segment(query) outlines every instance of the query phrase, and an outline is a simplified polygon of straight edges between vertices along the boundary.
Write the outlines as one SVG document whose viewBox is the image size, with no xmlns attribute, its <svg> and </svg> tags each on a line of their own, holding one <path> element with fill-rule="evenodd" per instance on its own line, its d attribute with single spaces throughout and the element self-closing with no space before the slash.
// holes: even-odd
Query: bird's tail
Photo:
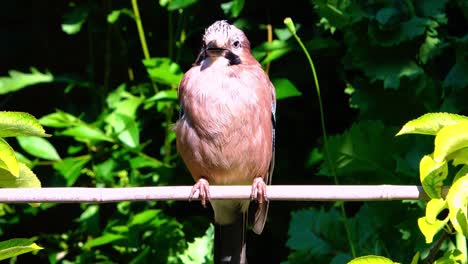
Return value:
<svg viewBox="0 0 468 264">
<path fill-rule="evenodd" d="M 234 223 L 227 225 L 223 225 L 215 224 L 215 232 L 214 255 L 214 264 L 247 264 L 246 253 L 246 229 L 247 217 L 245 213 L 238 217 Z"/>
</svg>

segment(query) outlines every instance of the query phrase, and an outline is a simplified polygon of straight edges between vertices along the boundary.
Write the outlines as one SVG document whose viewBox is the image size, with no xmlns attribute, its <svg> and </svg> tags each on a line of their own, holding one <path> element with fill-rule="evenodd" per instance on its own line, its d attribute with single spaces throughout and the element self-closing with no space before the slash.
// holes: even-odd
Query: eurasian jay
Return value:
<svg viewBox="0 0 468 264">
<path fill-rule="evenodd" d="M 260 65 L 251 54 L 249 41 L 244 33 L 236 27 L 224 21 L 217 21 L 205 30 L 202 49 L 192 68 L 186 72 L 178 88 L 178 94 L 181 112 L 175 128 L 177 149 L 196 183 L 193 187 L 190 198 L 198 193 L 204 207 L 210 198 L 209 185 L 252 185 L 251 198 L 258 201 L 252 228 L 255 233 L 260 234 L 264 227 L 268 210 L 268 202 L 266 192 L 266 184 L 270 184 L 274 165 L 275 125 L 276 95 L 274 87 Z M 245 230 L 250 200 L 212 200 L 211 202 L 214 212 L 215 228 L 215 263 L 246 263 Z"/>
</svg>

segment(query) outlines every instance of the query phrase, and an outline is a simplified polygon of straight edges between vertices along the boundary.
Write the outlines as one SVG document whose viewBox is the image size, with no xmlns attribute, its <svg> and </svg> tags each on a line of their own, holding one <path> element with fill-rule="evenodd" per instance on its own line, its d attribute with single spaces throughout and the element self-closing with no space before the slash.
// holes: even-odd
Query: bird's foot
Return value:
<svg viewBox="0 0 468 264">
<path fill-rule="evenodd" d="M 252 186 L 251 197 L 252 200 L 257 199 L 258 203 L 260 204 L 264 202 L 264 201 L 268 201 L 268 200 L 266 192 L 266 184 L 263 179 L 262 177 L 256 177 L 253 182 Z"/>
<path fill-rule="evenodd" d="M 206 208 L 206 199 L 210 200 L 209 183 L 207 179 L 202 177 L 196 182 L 192 188 L 191 192 L 189 196 L 189 201 L 191 201 L 194 197 L 198 190 L 198 197 L 201 201 L 202 206 Z"/>
</svg>

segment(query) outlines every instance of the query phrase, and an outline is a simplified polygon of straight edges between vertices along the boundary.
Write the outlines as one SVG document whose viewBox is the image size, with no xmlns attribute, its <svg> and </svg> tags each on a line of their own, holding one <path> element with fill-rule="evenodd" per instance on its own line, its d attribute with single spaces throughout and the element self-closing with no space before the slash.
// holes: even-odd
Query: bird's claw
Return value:
<svg viewBox="0 0 468 264">
<path fill-rule="evenodd" d="M 210 200 L 209 183 L 205 178 L 200 178 L 194 185 L 189 196 L 189 201 L 191 201 L 194 197 L 198 190 L 198 197 L 201 201 L 202 206 L 206 208 L 206 201 L 207 199 Z"/>
<path fill-rule="evenodd" d="M 252 200 L 257 199 L 258 203 L 261 204 L 265 201 L 269 201 L 268 200 L 266 192 L 266 185 L 262 177 L 256 177 L 253 182 L 252 187 L 251 194 L 251 198 Z"/>
</svg>

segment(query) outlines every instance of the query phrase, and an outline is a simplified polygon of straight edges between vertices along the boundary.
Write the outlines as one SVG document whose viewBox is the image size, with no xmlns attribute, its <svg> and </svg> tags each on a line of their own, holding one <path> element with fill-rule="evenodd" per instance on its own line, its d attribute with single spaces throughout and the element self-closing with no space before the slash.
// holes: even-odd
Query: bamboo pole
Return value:
<svg viewBox="0 0 468 264">
<path fill-rule="evenodd" d="M 101 203 L 128 201 L 153 201 L 172 200 L 187 201 L 191 190 L 192 186 L 160 186 L 156 187 L 101 188 L 83 188 L 79 187 L 57 188 L 0 188 L 0 203 L 78 203 L 82 202 Z M 280 185 L 267 186 L 267 193 L 269 201 L 377 201 L 400 200 L 425 200 L 429 199 L 421 186 L 398 185 Z M 250 199 L 251 186 L 210 186 L 210 196 L 212 200 L 231 199 Z M 449 190 L 444 187 L 444 194 Z"/>
</svg>

